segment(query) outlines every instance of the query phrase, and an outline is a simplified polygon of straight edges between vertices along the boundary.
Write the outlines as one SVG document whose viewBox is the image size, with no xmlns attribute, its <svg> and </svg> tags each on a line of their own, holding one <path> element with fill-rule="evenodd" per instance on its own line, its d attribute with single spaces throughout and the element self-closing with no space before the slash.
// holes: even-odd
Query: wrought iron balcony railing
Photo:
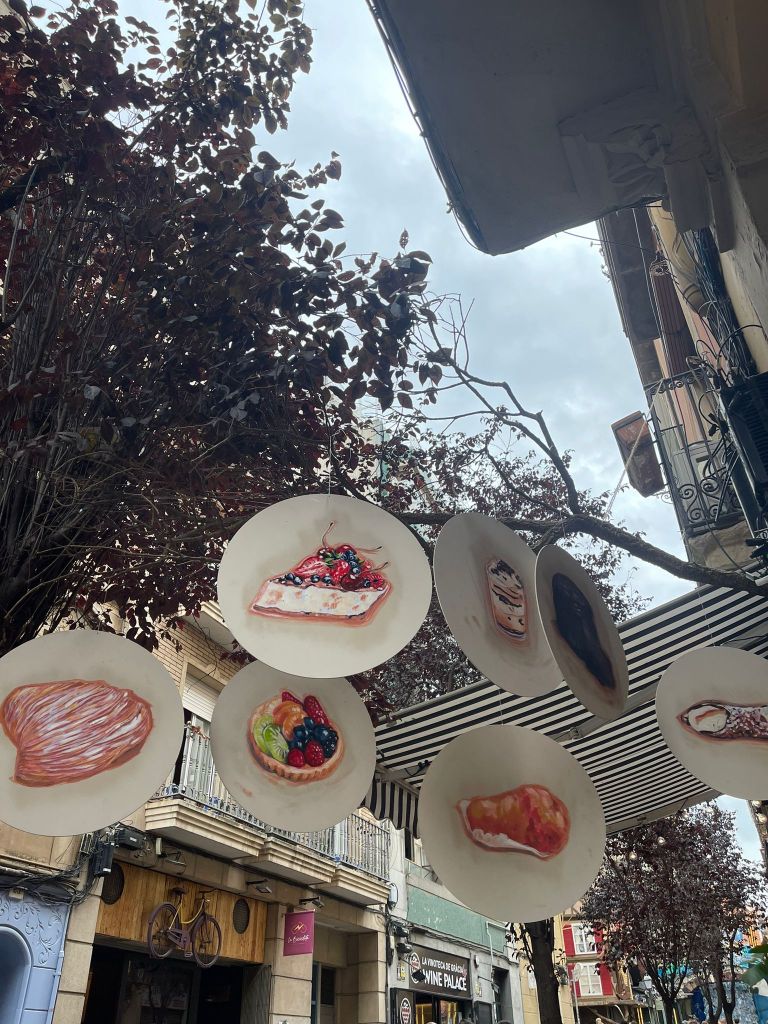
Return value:
<svg viewBox="0 0 768 1024">
<path fill-rule="evenodd" d="M 151 799 L 176 798 L 193 802 L 202 810 L 212 815 L 233 819 L 250 828 L 271 835 L 276 835 L 315 851 L 336 862 L 345 864 L 381 879 L 388 879 L 390 837 L 388 829 L 355 813 L 336 825 L 318 832 L 297 833 L 279 829 L 262 822 L 234 800 L 223 785 L 214 765 L 208 737 L 198 728 L 187 726 L 180 768 L 171 779 Z"/>
<path fill-rule="evenodd" d="M 694 537 L 732 525 L 745 517 L 731 482 L 735 455 L 725 444 L 718 430 L 710 437 L 713 421 L 707 417 L 717 411 L 711 381 L 703 369 L 692 370 L 661 380 L 646 388 L 654 432 L 671 498 L 682 533 L 687 537 Z"/>
</svg>

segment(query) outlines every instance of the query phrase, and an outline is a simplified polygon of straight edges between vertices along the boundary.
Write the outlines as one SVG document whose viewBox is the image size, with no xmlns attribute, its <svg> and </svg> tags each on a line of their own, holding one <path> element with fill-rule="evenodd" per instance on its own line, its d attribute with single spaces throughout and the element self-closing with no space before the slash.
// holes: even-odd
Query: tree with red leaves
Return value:
<svg viewBox="0 0 768 1024">
<path fill-rule="evenodd" d="M 765 882 L 759 867 L 743 858 L 734 833 L 734 816 L 711 804 L 609 837 L 602 870 L 582 903 L 581 915 L 604 933 L 604 958 L 611 965 L 634 959 L 642 963 L 664 1005 L 668 1024 L 674 1024 L 674 1005 L 685 981 L 694 975 L 706 983 L 711 974 L 721 998 L 723 1013 L 730 1024 L 735 1003 L 735 953 L 738 930 L 751 927 L 766 902 Z M 727 969 L 733 983 L 726 988 L 724 973 Z"/>
<path fill-rule="evenodd" d="M 13 0 L 15 15 L 0 17 L 0 452 L 0 653 L 55 625 L 72 610 L 109 629 L 105 601 L 123 617 L 126 636 L 151 644 L 156 623 L 196 609 L 214 594 L 215 568 L 226 540 L 247 517 L 271 502 L 317 486 L 332 436 L 349 472 L 361 474 L 373 455 L 353 416 L 355 402 L 367 393 L 386 408 L 399 388 L 405 345 L 417 319 L 429 256 L 402 250 L 394 261 L 346 257 L 330 236 L 342 227 L 342 217 L 312 193 L 342 173 L 337 154 L 303 174 L 256 147 L 256 139 L 284 127 L 295 76 L 310 69 L 311 36 L 297 2 L 269 0 L 259 12 L 244 10 L 238 1 L 167 3 L 172 45 L 162 48 L 156 30 L 132 17 L 120 21 L 115 0 L 75 0 L 54 14 Z"/>
</svg>

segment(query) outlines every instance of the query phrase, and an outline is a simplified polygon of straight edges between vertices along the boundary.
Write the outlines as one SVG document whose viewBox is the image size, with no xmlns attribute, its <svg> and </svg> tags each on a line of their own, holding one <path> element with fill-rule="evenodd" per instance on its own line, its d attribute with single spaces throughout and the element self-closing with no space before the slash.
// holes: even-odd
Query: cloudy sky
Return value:
<svg viewBox="0 0 768 1024">
<path fill-rule="evenodd" d="M 430 284 L 436 293 L 461 293 L 465 306 L 474 303 L 468 334 L 474 369 L 479 375 L 508 380 L 526 405 L 544 411 L 557 444 L 573 450 L 576 482 L 597 491 L 614 490 L 623 471 L 609 424 L 634 411 L 647 407 L 597 245 L 564 233 L 517 253 L 493 257 L 474 251 L 447 210 L 447 200 L 402 95 L 388 57 L 364 0 L 306 0 L 306 18 L 316 34 L 311 75 L 300 77 L 292 98 L 289 132 L 263 140 L 263 145 L 282 160 L 295 160 L 300 171 L 338 151 L 344 164 L 341 181 L 330 186 L 327 195 L 330 205 L 344 216 L 347 253 L 395 253 L 402 230 L 408 228 L 411 248 L 427 250 L 434 260 Z M 628 489 L 617 498 L 613 513 L 630 528 L 645 532 L 647 539 L 683 557 L 683 549 L 671 507 L 659 497 L 644 499 Z M 691 588 L 660 571 L 639 563 L 632 570 L 636 589 L 656 605 Z M 741 841 L 748 856 L 760 859 L 757 836 L 745 803 L 723 797 L 723 804 L 737 813 Z M 164 6 L 155 0 L 124 0 L 123 9 L 161 25 Z M 587 225 L 576 232 L 595 237 L 594 226 Z"/>
<path fill-rule="evenodd" d="M 564 233 L 515 254 L 492 257 L 472 249 L 447 208 L 447 200 L 404 100 L 378 32 L 363 0 L 306 0 L 307 20 L 316 33 L 312 74 L 301 77 L 294 92 L 289 133 L 268 142 L 275 155 L 296 160 L 300 169 L 338 150 L 343 164 L 342 179 L 328 191 L 329 202 L 345 217 L 348 252 L 395 253 L 402 228 L 409 230 L 411 247 L 428 251 L 434 260 L 430 286 L 438 293 L 460 293 L 466 307 L 473 303 L 468 336 L 476 373 L 508 380 L 528 407 L 544 410 L 559 446 L 574 449 L 577 483 L 598 490 L 613 490 L 623 472 L 609 424 L 646 405 L 597 245 Z M 672 509 L 659 497 L 643 499 L 628 489 L 616 501 L 615 514 L 653 542 L 683 555 Z M 638 564 L 633 578 L 639 591 L 657 604 L 689 588 L 664 573 Z M 578 232 L 593 237 L 595 226 L 587 225 Z"/>
</svg>

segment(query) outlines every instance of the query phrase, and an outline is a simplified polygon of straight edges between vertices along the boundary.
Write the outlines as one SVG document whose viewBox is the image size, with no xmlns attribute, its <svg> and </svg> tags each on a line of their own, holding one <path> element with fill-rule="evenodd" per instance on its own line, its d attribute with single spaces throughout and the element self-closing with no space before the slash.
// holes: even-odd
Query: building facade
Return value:
<svg viewBox="0 0 768 1024">
<path fill-rule="evenodd" d="M 388 969 L 390 1020 L 395 1024 L 458 1024 L 461 1020 L 484 1024 L 499 1024 L 502 1020 L 521 1024 L 537 1024 L 540 1018 L 533 975 L 517 949 L 507 924 L 487 919 L 463 906 L 444 886 L 426 860 L 421 842 L 406 829 L 392 833 L 390 876 L 392 887 L 388 911 Z M 560 988 L 563 1024 L 573 1024 L 573 1015 L 567 987 Z M 557 921 L 558 938 L 562 924 Z"/>
<path fill-rule="evenodd" d="M 376 0 L 369 3 L 455 214 L 476 246 L 489 254 L 514 251 L 561 230 L 598 221 L 608 270 L 646 394 L 649 409 L 631 413 L 614 426 L 631 481 L 646 495 L 668 487 L 690 560 L 716 569 L 741 567 L 754 556 L 750 538 L 768 536 L 768 79 L 762 58 L 768 37 L 768 7 L 759 0 L 645 0 L 631 5 L 591 0 L 576 5 L 560 0 L 512 8 L 501 0 L 485 3 L 481 19 L 472 20 L 459 0 Z M 662 467 L 655 465 L 654 439 Z"/>
<path fill-rule="evenodd" d="M 563 943 L 571 991 L 578 1024 L 596 1024 L 597 1020 L 614 1021 L 618 1024 L 643 1024 L 642 1013 L 633 995 L 631 979 L 628 973 L 620 968 L 612 969 L 603 959 L 602 934 L 592 929 L 588 922 L 579 917 L 578 907 L 566 913 L 563 931 Z"/>
</svg>

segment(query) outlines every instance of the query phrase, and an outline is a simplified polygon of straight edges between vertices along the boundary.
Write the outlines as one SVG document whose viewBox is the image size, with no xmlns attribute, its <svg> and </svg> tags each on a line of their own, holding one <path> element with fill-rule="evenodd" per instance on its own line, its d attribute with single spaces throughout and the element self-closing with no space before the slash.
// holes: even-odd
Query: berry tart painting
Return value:
<svg viewBox="0 0 768 1024">
<path fill-rule="evenodd" d="M 391 582 L 381 573 L 388 563 L 376 565 L 366 556 L 376 554 L 381 550 L 357 548 L 349 543 L 331 544 L 329 538 L 335 525 L 332 521 L 323 537 L 318 548 L 284 573 L 265 579 L 248 609 L 254 615 L 297 618 L 361 626 L 370 622 L 392 592 Z"/>
<path fill-rule="evenodd" d="M 255 661 L 241 669 L 226 685 L 216 700 L 210 732 L 211 753 L 223 784 L 234 799 L 261 821 L 275 827 L 299 833 L 323 830 L 343 820 L 360 806 L 370 786 L 376 763 L 376 741 L 368 709 L 352 685 L 343 677 L 322 679 L 293 676 Z"/>
<path fill-rule="evenodd" d="M 327 779 L 336 769 L 344 755 L 344 746 L 339 729 L 328 717 L 316 696 L 308 695 L 302 699 L 285 690 L 261 704 L 254 710 L 248 725 L 248 737 L 252 756 L 263 769 L 288 782 L 300 785 Z"/>
</svg>

